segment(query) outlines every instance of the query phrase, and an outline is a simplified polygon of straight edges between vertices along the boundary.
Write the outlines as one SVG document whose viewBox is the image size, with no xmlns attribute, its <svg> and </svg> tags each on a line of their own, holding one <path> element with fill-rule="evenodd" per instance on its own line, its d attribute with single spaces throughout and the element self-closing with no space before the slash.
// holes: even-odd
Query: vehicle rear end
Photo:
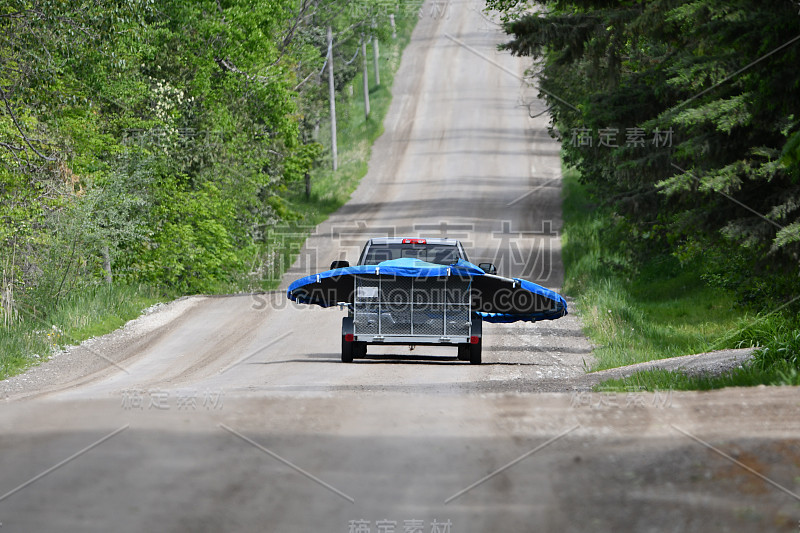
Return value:
<svg viewBox="0 0 800 533">
<path fill-rule="evenodd" d="M 476 364 L 481 361 L 481 318 L 473 318 L 470 293 L 470 279 L 457 276 L 425 277 L 407 277 L 391 275 L 356 275 L 352 304 L 349 315 L 343 322 L 342 360 L 348 362 L 355 358 L 365 356 L 369 345 L 433 345 L 457 347 L 459 359 L 466 360 Z"/>
</svg>

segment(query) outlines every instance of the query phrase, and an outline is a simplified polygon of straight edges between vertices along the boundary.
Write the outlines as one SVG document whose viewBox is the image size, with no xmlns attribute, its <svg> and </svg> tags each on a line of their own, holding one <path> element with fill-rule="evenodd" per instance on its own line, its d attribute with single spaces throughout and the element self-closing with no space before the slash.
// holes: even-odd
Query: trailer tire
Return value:
<svg viewBox="0 0 800 533">
<path fill-rule="evenodd" d="M 469 360 L 471 364 L 481 364 L 482 360 L 482 339 L 479 339 L 479 342 L 476 344 L 469 344 Z"/>
<path fill-rule="evenodd" d="M 353 342 L 353 354 L 354 358 L 365 358 L 367 354 L 367 342 Z"/>
<path fill-rule="evenodd" d="M 346 341 L 346 335 L 354 333 L 353 324 L 353 317 L 343 317 L 342 322 L 342 343 L 341 358 L 342 362 L 349 363 L 353 362 L 354 356 L 354 347 L 355 341 Z"/>
<path fill-rule="evenodd" d="M 458 344 L 458 352 L 457 359 L 463 361 L 470 361 L 470 344 Z"/>
<path fill-rule="evenodd" d="M 470 343 L 469 346 L 469 360 L 471 364 L 481 364 L 482 360 L 482 318 L 476 317 L 472 319 L 471 332 L 471 336 L 478 336 L 478 342 L 474 344 Z"/>
<path fill-rule="evenodd" d="M 342 338 L 342 349 L 341 358 L 342 362 L 347 363 L 353 362 L 354 356 L 354 348 L 353 346 L 354 342 L 350 341 L 346 341 L 344 335 Z"/>
</svg>

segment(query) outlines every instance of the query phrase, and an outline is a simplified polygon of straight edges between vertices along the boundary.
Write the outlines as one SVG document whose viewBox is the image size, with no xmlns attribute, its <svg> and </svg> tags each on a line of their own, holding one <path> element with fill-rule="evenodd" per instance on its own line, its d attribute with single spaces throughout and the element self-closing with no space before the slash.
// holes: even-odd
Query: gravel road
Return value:
<svg viewBox="0 0 800 533">
<path fill-rule="evenodd" d="M 595 382 L 631 369 L 585 374 L 593 359 L 576 312 L 553 322 L 485 326 L 483 365 L 458 362 L 452 349 L 371 348 L 373 358 L 342 365 L 338 351 L 341 310 L 308 308 L 288 303 L 282 290 L 263 294 L 186 298 L 158 307 L 119 331 L 73 348 L 26 373 L 0 383 L 0 516 L 3 531 L 215 531 L 324 532 L 659 531 L 798 531 L 800 524 L 800 396 L 796 388 L 732 389 L 708 393 L 602 394 L 589 392 Z M 527 63 L 496 51 L 502 36 L 473 2 L 452 2 L 444 14 L 427 3 L 398 72 L 383 136 L 375 143 L 367 175 L 347 205 L 313 231 L 281 286 L 344 257 L 354 261 L 365 238 L 398 235 L 461 238 L 473 262 L 494 261 L 501 274 L 527 278 L 558 291 L 562 284 L 559 146 L 546 134 L 547 118 L 529 118 L 545 108 L 521 80 Z M 693 371 L 740 364 L 747 351 L 660 362 Z"/>
</svg>

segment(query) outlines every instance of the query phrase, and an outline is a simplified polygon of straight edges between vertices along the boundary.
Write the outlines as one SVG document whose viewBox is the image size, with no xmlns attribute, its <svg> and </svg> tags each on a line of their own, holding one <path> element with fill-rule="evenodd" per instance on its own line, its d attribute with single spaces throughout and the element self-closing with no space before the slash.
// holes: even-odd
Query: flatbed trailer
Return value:
<svg viewBox="0 0 800 533">
<path fill-rule="evenodd" d="M 471 278 L 455 276 L 417 277 L 388 276 L 363 274 L 354 276 L 353 302 L 348 305 L 348 316 L 343 318 L 342 333 L 342 361 L 365 356 L 368 345 L 434 345 L 457 346 L 459 359 L 468 360 L 475 365 L 481 363 L 482 320 L 472 313 Z"/>
</svg>

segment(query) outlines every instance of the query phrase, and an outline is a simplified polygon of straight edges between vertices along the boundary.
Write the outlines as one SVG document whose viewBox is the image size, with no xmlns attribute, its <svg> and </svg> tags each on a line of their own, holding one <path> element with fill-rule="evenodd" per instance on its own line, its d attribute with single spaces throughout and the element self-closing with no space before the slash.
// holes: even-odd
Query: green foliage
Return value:
<svg viewBox="0 0 800 533">
<path fill-rule="evenodd" d="M 537 67 L 542 95 L 552 107 L 552 134 L 563 140 L 565 162 L 576 167 L 600 204 L 608 205 L 625 220 L 628 239 L 640 241 L 646 234 L 648 247 L 658 246 L 657 253 L 670 253 L 708 269 L 719 285 L 735 290 L 741 301 L 767 308 L 781 304 L 800 294 L 797 278 L 800 255 L 800 189 L 798 163 L 800 100 L 796 98 L 800 75 L 796 68 L 800 45 L 796 38 L 799 14 L 791 1 L 767 5 L 753 0 L 658 0 L 651 2 L 609 2 L 602 0 L 550 1 L 530 1 L 541 8 L 520 14 L 512 10 L 526 2 L 489 2 L 489 6 L 512 14 L 505 28 L 513 37 L 503 48 L 515 54 L 544 59 Z M 591 147 L 574 142 L 577 132 L 585 129 L 594 135 Z M 616 130 L 616 140 L 600 146 L 599 131 Z M 629 142 L 632 127 L 647 133 L 640 144 Z M 671 140 L 658 142 L 658 132 L 671 132 Z"/>
<path fill-rule="evenodd" d="M 0 238 L 10 254 L 4 256 L 14 292 L 30 304 L 57 299 L 77 286 L 117 275 L 127 283 L 150 282 L 189 292 L 211 290 L 235 279 L 263 243 L 264 228 L 299 217 L 280 195 L 311 172 L 325 151 L 311 132 L 318 130 L 327 96 L 325 80 L 318 75 L 327 55 L 326 28 L 332 25 L 336 42 L 334 57 L 339 84 L 346 85 L 356 74 L 357 64 L 343 64 L 364 39 L 389 36 L 388 17 L 380 11 L 358 13 L 333 0 L 311 3 L 286 0 L 256 4 L 245 2 L 128 0 L 96 3 L 12 0 L 0 10 L 0 23 L 7 38 L 1 43 L 0 78 L 4 81 L 0 115 Z"/>
<path fill-rule="evenodd" d="M 692 375 L 662 370 L 638 372 L 626 379 L 605 381 L 595 388 L 602 391 L 659 390 L 706 390 L 730 386 L 777 385 L 800 385 L 800 324 L 796 316 L 781 309 L 757 313 L 736 303 L 728 278 L 719 276 L 718 271 L 726 272 L 725 263 L 734 263 L 733 271 L 743 271 L 749 261 L 744 257 L 703 256 L 693 250 L 680 254 L 651 253 L 660 248 L 655 234 L 641 235 L 608 207 L 596 205 L 574 169 L 564 171 L 564 223 L 562 247 L 566 275 L 565 291 L 574 297 L 587 334 L 595 344 L 596 370 L 616 367 L 652 360 L 730 348 L 757 348 L 753 360 L 747 365 L 721 376 Z M 751 283 L 750 290 L 755 294 L 770 294 L 771 288 Z"/>
<path fill-rule="evenodd" d="M 797 178 L 797 171 L 800 166 L 800 130 L 792 135 L 787 141 L 783 148 L 781 156 L 781 163 L 789 169 L 794 170 L 794 177 Z"/>
<path fill-rule="evenodd" d="M 337 98 L 338 145 L 339 165 L 337 171 L 332 171 L 329 152 L 323 153 L 323 159 L 310 171 L 310 195 L 306 195 L 304 181 L 290 182 L 280 197 L 273 197 L 276 201 L 276 209 L 295 213 L 293 217 L 285 216 L 281 218 L 289 223 L 279 230 L 287 232 L 289 236 L 280 236 L 285 247 L 260 262 L 281 265 L 291 265 L 309 228 L 314 227 L 346 203 L 366 172 L 372 144 L 383 132 L 383 122 L 392 100 L 391 89 L 396 71 L 399 67 L 403 49 L 410 41 L 410 37 L 417 20 L 417 16 L 402 16 L 396 18 L 397 38 L 380 45 L 381 83 L 379 87 L 372 86 L 369 91 L 371 107 L 370 117 L 365 120 L 362 75 L 357 73 L 348 85 L 354 89 L 352 97 L 346 88 Z M 253 288 L 273 289 L 278 285 L 281 272 L 276 272 L 270 267 L 273 272 L 267 281 L 249 282 Z M 330 125 L 327 119 L 320 129 L 319 141 L 325 146 L 330 146 Z M 277 261 L 272 261 L 276 254 L 281 258 Z"/>
<path fill-rule="evenodd" d="M 720 375 L 689 375 L 677 371 L 655 370 L 638 372 L 625 379 L 606 381 L 596 387 L 599 390 L 645 390 L 650 391 L 671 389 L 678 390 L 708 390 L 736 386 L 777 385 L 800 386 L 800 323 L 797 319 L 773 314 L 756 318 L 744 325 L 735 335 L 741 338 L 740 345 L 761 346 L 755 352 L 753 359 L 742 366 Z"/>
<path fill-rule="evenodd" d="M 164 284 L 183 292 L 212 292 L 219 282 L 227 281 L 241 266 L 241 259 L 235 252 L 233 201 L 224 197 L 213 183 L 205 183 L 197 190 L 187 190 L 181 183 L 181 176 L 165 176 L 156 185 L 151 223 L 152 233 L 130 252 L 135 257 L 129 277 L 156 285 Z"/>
<path fill-rule="evenodd" d="M 285 252 L 265 237 L 275 225 L 306 221 L 306 210 L 329 214 L 334 203 L 316 196 L 305 203 L 293 201 L 294 189 L 319 168 L 326 151 L 317 133 L 327 113 L 327 79 L 319 74 L 327 59 L 327 26 L 333 27 L 337 84 L 341 90 L 355 78 L 361 61 L 345 64 L 365 39 L 391 40 L 386 4 L 360 12 L 337 0 L 248 2 L 123 0 L 87 3 L 76 0 L 11 0 L 0 7 L 0 259 L 0 318 L 20 344 L 9 354 L 35 350 L 25 338 L 32 323 L 50 320 L 75 294 L 94 294 L 104 286 L 154 286 L 173 294 L 241 290 L 273 283 L 273 278 L 259 278 L 258 259 Z M 390 93 L 382 87 L 374 123 L 366 126 L 370 133 L 353 144 L 371 142 Z M 411 19 L 397 18 L 402 40 L 410 34 Z M 359 176 L 349 174 L 347 190 L 352 190 Z M 384 48 L 399 55 L 397 45 Z"/>
<path fill-rule="evenodd" d="M 761 385 L 790 386 L 800 386 L 800 374 L 794 367 L 774 368 L 764 371 L 749 367 L 741 367 L 718 376 L 704 375 L 688 375 L 680 371 L 653 370 L 637 372 L 627 378 L 607 380 L 595 386 L 595 391 L 614 392 L 647 391 L 652 392 L 670 390 L 711 390 L 729 387 L 749 387 Z"/>
<path fill-rule="evenodd" d="M 756 353 L 753 363 L 754 368 L 765 370 L 773 367 L 778 364 L 785 363 L 796 369 L 800 369 L 800 323 L 795 320 L 794 324 L 780 321 L 775 324 L 772 320 L 772 328 L 760 334 L 757 342 L 761 347 Z"/>
<path fill-rule="evenodd" d="M 287 182 L 295 182 L 303 179 L 323 152 L 323 148 L 321 144 L 317 143 L 305 144 L 292 156 L 284 162 L 284 175 Z"/>
<path fill-rule="evenodd" d="M 588 335 L 596 345 L 593 353 L 597 358 L 596 370 L 616 367 L 646 361 L 707 351 L 718 348 L 735 347 L 746 338 L 744 333 L 736 334 L 743 320 L 741 309 L 737 309 L 732 293 L 722 287 L 710 286 L 701 279 L 696 262 L 682 264 L 670 254 L 653 254 L 659 247 L 657 234 L 637 235 L 636 230 L 609 208 L 597 205 L 573 168 L 564 171 L 564 212 L 565 224 L 562 235 L 562 250 L 565 267 L 565 292 L 576 298 L 576 305 Z"/>
</svg>

